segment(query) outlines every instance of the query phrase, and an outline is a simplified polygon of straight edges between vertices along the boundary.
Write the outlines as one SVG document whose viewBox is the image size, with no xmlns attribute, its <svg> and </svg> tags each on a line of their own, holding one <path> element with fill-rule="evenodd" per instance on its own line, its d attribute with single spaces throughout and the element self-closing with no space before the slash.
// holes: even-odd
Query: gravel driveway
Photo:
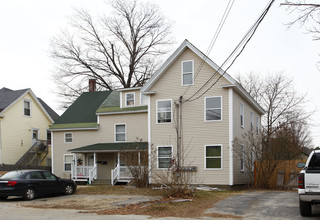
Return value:
<svg viewBox="0 0 320 220">
<path fill-rule="evenodd" d="M 234 216 L 238 216 L 244 219 L 308 219 L 300 216 L 299 207 L 298 196 L 298 192 L 288 191 L 251 191 L 238 195 L 233 196 L 223 200 L 215 204 L 213 208 L 208 210 L 207 213 L 215 213 Z M 320 207 L 316 206 L 317 207 L 313 207 L 313 219 L 320 219 Z"/>
</svg>

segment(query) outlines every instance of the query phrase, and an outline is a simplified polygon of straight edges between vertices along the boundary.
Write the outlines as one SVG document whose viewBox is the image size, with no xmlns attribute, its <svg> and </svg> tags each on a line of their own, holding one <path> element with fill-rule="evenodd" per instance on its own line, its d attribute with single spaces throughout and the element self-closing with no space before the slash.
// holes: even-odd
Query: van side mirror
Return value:
<svg viewBox="0 0 320 220">
<path fill-rule="evenodd" d="M 304 168 L 306 164 L 305 162 L 299 162 L 297 165 L 298 168 Z"/>
</svg>

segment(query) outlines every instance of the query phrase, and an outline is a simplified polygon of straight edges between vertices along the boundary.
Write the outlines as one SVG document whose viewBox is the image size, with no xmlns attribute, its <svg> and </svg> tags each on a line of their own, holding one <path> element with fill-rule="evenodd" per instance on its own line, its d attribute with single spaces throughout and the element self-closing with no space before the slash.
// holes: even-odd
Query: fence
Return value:
<svg viewBox="0 0 320 220">
<path fill-rule="evenodd" d="M 269 187 L 272 188 L 292 188 L 297 187 L 298 175 L 302 168 L 298 168 L 297 165 L 300 162 L 305 162 L 305 160 L 282 160 L 278 165 L 275 170 L 272 174 L 269 180 Z M 255 182 L 255 186 L 257 186 L 257 175 L 264 175 L 259 173 L 256 169 L 255 170 L 254 176 Z M 260 166 L 259 164 L 255 164 L 255 169 Z"/>
</svg>

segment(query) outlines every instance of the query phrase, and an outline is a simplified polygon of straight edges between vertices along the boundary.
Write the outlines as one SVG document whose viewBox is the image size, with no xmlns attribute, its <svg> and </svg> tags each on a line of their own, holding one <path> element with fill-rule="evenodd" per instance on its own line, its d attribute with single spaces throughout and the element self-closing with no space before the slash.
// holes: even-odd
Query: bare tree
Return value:
<svg viewBox="0 0 320 220">
<path fill-rule="evenodd" d="M 320 40 L 320 5 L 318 1 L 307 1 L 309 2 L 298 0 L 293 1 L 287 0 L 283 3 L 280 5 L 288 6 L 288 10 L 290 10 L 290 13 L 297 12 L 298 14 L 295 19 L 287 24 L 290 27 L 296 24 L 303 26 L 306 28 L 307 32 L 313 34 L 313 39 L 316 40 Z"/>
<path fill-rule="evenodd" d="M 102 16 L 97 18 L 85 10 L 76 10 L 75 14 L 71 20 L 71 25 L 68 31 L 62 32 L 60 36 L 53 38 L 52 45 L 51 55 L 57 63 L 57 70 L 54 76 L 59 87 L 60 95 L 71 98 L 78 95 L 88 88 L 86 79 L 91 78 L 96 79 L 98 90 L 112 90 L 116 88 L 125 88 L 141 86 L 148 80 L 160 61 L 158 56 L 167 52 L 168 46 L 172 43 L 169 37 L 171 32 L 171 25 L 161 14 L 158 6 L 151 4 L 146 4 L 136 1 L 116 0 L 111 3 L 113 10 L 110 16 Z"/>
<path fill-rule="evenodd" d="M 308 120 L 312 114 L 312 112 L 307 112 L 304 107 L 307 101 L 305 95 L 301 95 L 296 92 L 294 88 L 293 80 L 284 75 L 281 71 L 280 73 L 269 75 L 263 78 L 258 74 L 251 73 L 244 76 L 238 76 L 237 78 L 239 82 L 260 105 L 265 109 L 266 113 L 262 119 L 262 129 L 267 139 L 270 139 L 277 130 L 280 124 L 293 122 L 297 123 L 301 123 L 301 125 L 306 125 Z"/>
</svg>

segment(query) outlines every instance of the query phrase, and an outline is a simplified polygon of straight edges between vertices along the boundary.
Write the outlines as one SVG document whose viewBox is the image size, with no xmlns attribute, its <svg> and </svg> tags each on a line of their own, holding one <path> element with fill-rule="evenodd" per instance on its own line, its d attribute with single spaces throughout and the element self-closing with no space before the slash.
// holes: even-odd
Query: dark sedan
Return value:
<svg viewBox="0 0 320 220">
<path fill-rule="evenodd" d="M 18 170 L 16 171 L 11 171 L 0 177 L 0 199 L 5 199 L 9 196 L 21 196 L 28 200 L 33 200 L 36 196 L 45 195 L 57 194 L 61 193 L 64 194 L 69 195 L 74 193 L 77 187 L 74 181 L 67 179 L 62 179 L 45 170 Z"/>
</svg>

